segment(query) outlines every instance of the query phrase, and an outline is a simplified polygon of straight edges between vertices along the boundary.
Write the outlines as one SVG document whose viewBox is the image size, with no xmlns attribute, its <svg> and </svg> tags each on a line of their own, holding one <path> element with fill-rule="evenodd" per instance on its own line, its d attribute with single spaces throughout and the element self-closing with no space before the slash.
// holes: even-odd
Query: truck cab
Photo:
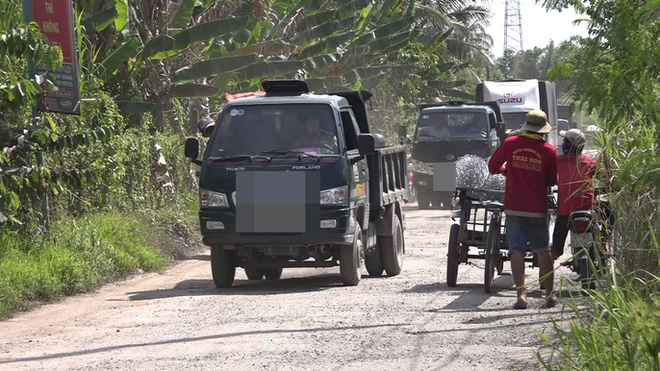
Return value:
<svg viewBox="0 0 660 371">
<path fill-rule="evenodd" d="M 403 228 L 397 229 L 394 216 L 401 222 L 403 212 L 392 208 L 406 199 L 405 166 L 401 164 L 401 172 L 389 172 L 393 184 L 402 183 L 384 198 L 383 186 L 379 181 L 381 165 L 400 159 L 405 164 L 405 147 L 376 149 L 375 134 L 369 133 L 365 103 L 372 95 L 366 91 L 325 94 L 312 94 L 303 80 L 273 80 L 262 82 L 264 94 L 240 97 L 227 102 L 217 117 L 216 126 L 200 161 L 198 138 L 186 139 L 186 156 L 201 167 L 199 186 L 200 207 L 199 217 L 203 243 L 211 247 L 211 266 L 214 283 L 219 289 L 233 285 L 236 267 L 243 267 L 249 280 L 279 279 L 284 267 L 330 267 L 339 265 L 342 282 L 346 285 L 357 285 L 361 276 L 362 259 L 369 260 L 370 273 L 396 275 L 400 272 L 403 249 Z M 382 248 L 378 242 L 398 240 Z"/>
<path fill-rule="evenodd" d="M 468 103 L 457 101 L 425 104 L 420 106 L 420 113 L 414 134 L 412 154 L 413 180 L 419 209 L 428 209 L 431 203 L 434 207 L 450 208 L 455 192 L 455 161 L 462 156 L 470 154 L 485 158 L 491 156 L 505 136 L 504 126 L 498 102 Z"/>
<path fill-rule="evenodd" d="M 555 86 L 554 82 L 534 79 L 524 80 L 516 79 L 497 81 L 485 81 L 477 85 L 475 102 L 492 101 L 498 101 L 506 127 L 506 131 L 511 135 L 515 135 L 525 122 L 527 113 L 532 110 L 539 109 L 545 112 L 552 131 L 546 135 L 546 141 L 559 150 L 562 142 L 558 128 L 558 112 Z"/>
</svg>

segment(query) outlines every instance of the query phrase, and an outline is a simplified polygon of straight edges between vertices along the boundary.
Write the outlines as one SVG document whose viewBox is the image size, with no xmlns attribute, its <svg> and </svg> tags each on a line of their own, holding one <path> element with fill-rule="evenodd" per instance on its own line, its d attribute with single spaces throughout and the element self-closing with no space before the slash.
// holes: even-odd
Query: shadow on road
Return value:
<svg viewBox="0 0 660 371">
<path fill-rule="evenodd" d="M 5 359 L 0 360 L 0 364 L 5 364 L 34 361 L 41 361 L 50 359 L 63 358 L 75 356 L 81 356 L 125 349 L 182 343 L 190 343 L 198 341 L 214 340 L 242 336 L 270 334 L 292 334 L 297 333 L 337 331 L 356 331 L 375 328 L 390 327 L 394 328 L 409 325 L 405 323 L 396 323 L 392 324 L 388 324 L 357 326 L 333 327 L 326 327 L 299 329 L 282 329 L 260 330 L 237 332 L 195 337 L 191 337 L 176 339 L 151 342 L 127 344 L 109 346 L 77 351 L 56 353 L 39 356 Z"/>
<path fill-rule="evenodd" d="M 198 254 L 196 255 L 195 255 L 180 259 L 181 260 L 192 260 L 209 261 L 210 263 L 210 255 L 208 254 Z"/>
<path fill-rule="evenodd" d="M 240 295 L 248 296 L 253 295 L 272 295 L 319 291 L 337 287 L 343 287 L 340 278 L 338 274 L 320 274 L 322 275 L 290 278 L 286 278 L 274 281 L 266 280 L 255 281 L 241 280 L 236 280 L 231 288 L 222 289 L 216 288 L 211 279 L 199 279 L 185 280 L 178 283 L 171 289 L 165 289 L 151 290 L 136 292 L 128 292 L 128 300 L 132 301 L 161 299 L 165 298 L 187 296 L 206 296 L 217 295 L 221 296 Z M 116 299 L 120 301 L 125 301 L 122 299 Z"/>
</svg>

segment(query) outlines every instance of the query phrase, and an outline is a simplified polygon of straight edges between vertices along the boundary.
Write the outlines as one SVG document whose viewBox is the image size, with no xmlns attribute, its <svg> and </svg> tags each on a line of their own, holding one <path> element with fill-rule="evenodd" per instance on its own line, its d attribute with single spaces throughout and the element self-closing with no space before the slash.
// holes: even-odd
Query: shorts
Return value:
<svg viewBox="0 0 660 371">
<path fill-rule="evenodd" d="M 566 241 L 568 235 L 569 229 L 569 215 L 557 215 L 554 228 L 552 239 L 552 250 L 555 254 L 559 256 L 563 255 Z"/>
<path fill-rule="evenodd" d="M 506 215 L 505 223 L 506 225 L 506 233 L 509 246 L 508 256 L 510 257 L 513 253 L 519 253 L 526 254 L 528 247 L 528 241 L 530 250 L 534 252 L 549 251 L 549 229 L 547 216 L 538 218 L 534 217 L 527 217 L 512 215 Z"/>
</svg>

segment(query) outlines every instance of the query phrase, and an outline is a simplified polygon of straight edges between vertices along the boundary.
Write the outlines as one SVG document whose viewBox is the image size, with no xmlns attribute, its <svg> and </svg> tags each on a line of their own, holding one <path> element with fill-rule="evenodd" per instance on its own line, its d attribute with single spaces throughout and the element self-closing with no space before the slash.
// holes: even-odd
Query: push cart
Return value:
<svg viewBox="0 0 660 371">
<path fill-rule="evenodd" d="M 503 199 L 504 191 L 478 189 L 463 187 L 459 187 L 455 189 L 458 196 L 458 211 L 452 210 L 452 220 L 459 222 L 452 224 L 449 235 L 447 269 L 447 285 L 454 288 L 457 283 L 458 268 L 461 263 L 469 264 L 469 259 L 479 259 L 485 261 L 484 283 L 486 292 L 490 294 L 496 271 L 501 276 L 504 262 L 510 260 L 507 254 L 508 248 L 503 212 L 504 208 L 502 203 L 497 201 L 483 201 Z M 556 212 L 556 202 L 553 193 L 549 192 L 549 209 L 548 228 Z M 528 249 L 525 259 L 525 263 L 531 263 L 534 268 L 539 266 L 537 256 Z M 541 271 L 538 277 L 542 277 Z"/>
</svg>

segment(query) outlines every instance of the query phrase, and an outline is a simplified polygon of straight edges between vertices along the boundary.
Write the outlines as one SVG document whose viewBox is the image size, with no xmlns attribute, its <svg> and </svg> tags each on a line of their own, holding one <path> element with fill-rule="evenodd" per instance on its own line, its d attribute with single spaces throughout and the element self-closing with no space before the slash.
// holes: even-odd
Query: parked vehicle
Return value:
<svg viewBox="0 0 660 371">
<path fill-rule="evenodd" d="M 401 272 L 405 247 L 402 204 L 407 198 L 405 146 L 399 145 L 377 148 L 378 135 L 371 132 L 365 102 L 373 95 L 365 90 L 324 94 L 312 94 L 303 80 L 275 80 L 262 82 L 264 95 L 239 97 L 228 102 L 217 116 L 217 127 L 210 138 L 207 149 L 200 161 L 198 139 L 190 138 L 186 140 L 185 155 L 201 167 L 199 219 L 203 242 L 211 248 L 211 266 L 214 283 L 218 287 L 230 287 L 234 281 L 236 267 L 243 267 L 249 280 L 279 279 L 285 267 L 340 267 L 341 280 L 346 285 L 357 285 L 362 277 L 362 262 L 371 276 L 397 275 Z M 309 129 L 316 138 L 308 142 L 305 135 Z"/>
</svg>

